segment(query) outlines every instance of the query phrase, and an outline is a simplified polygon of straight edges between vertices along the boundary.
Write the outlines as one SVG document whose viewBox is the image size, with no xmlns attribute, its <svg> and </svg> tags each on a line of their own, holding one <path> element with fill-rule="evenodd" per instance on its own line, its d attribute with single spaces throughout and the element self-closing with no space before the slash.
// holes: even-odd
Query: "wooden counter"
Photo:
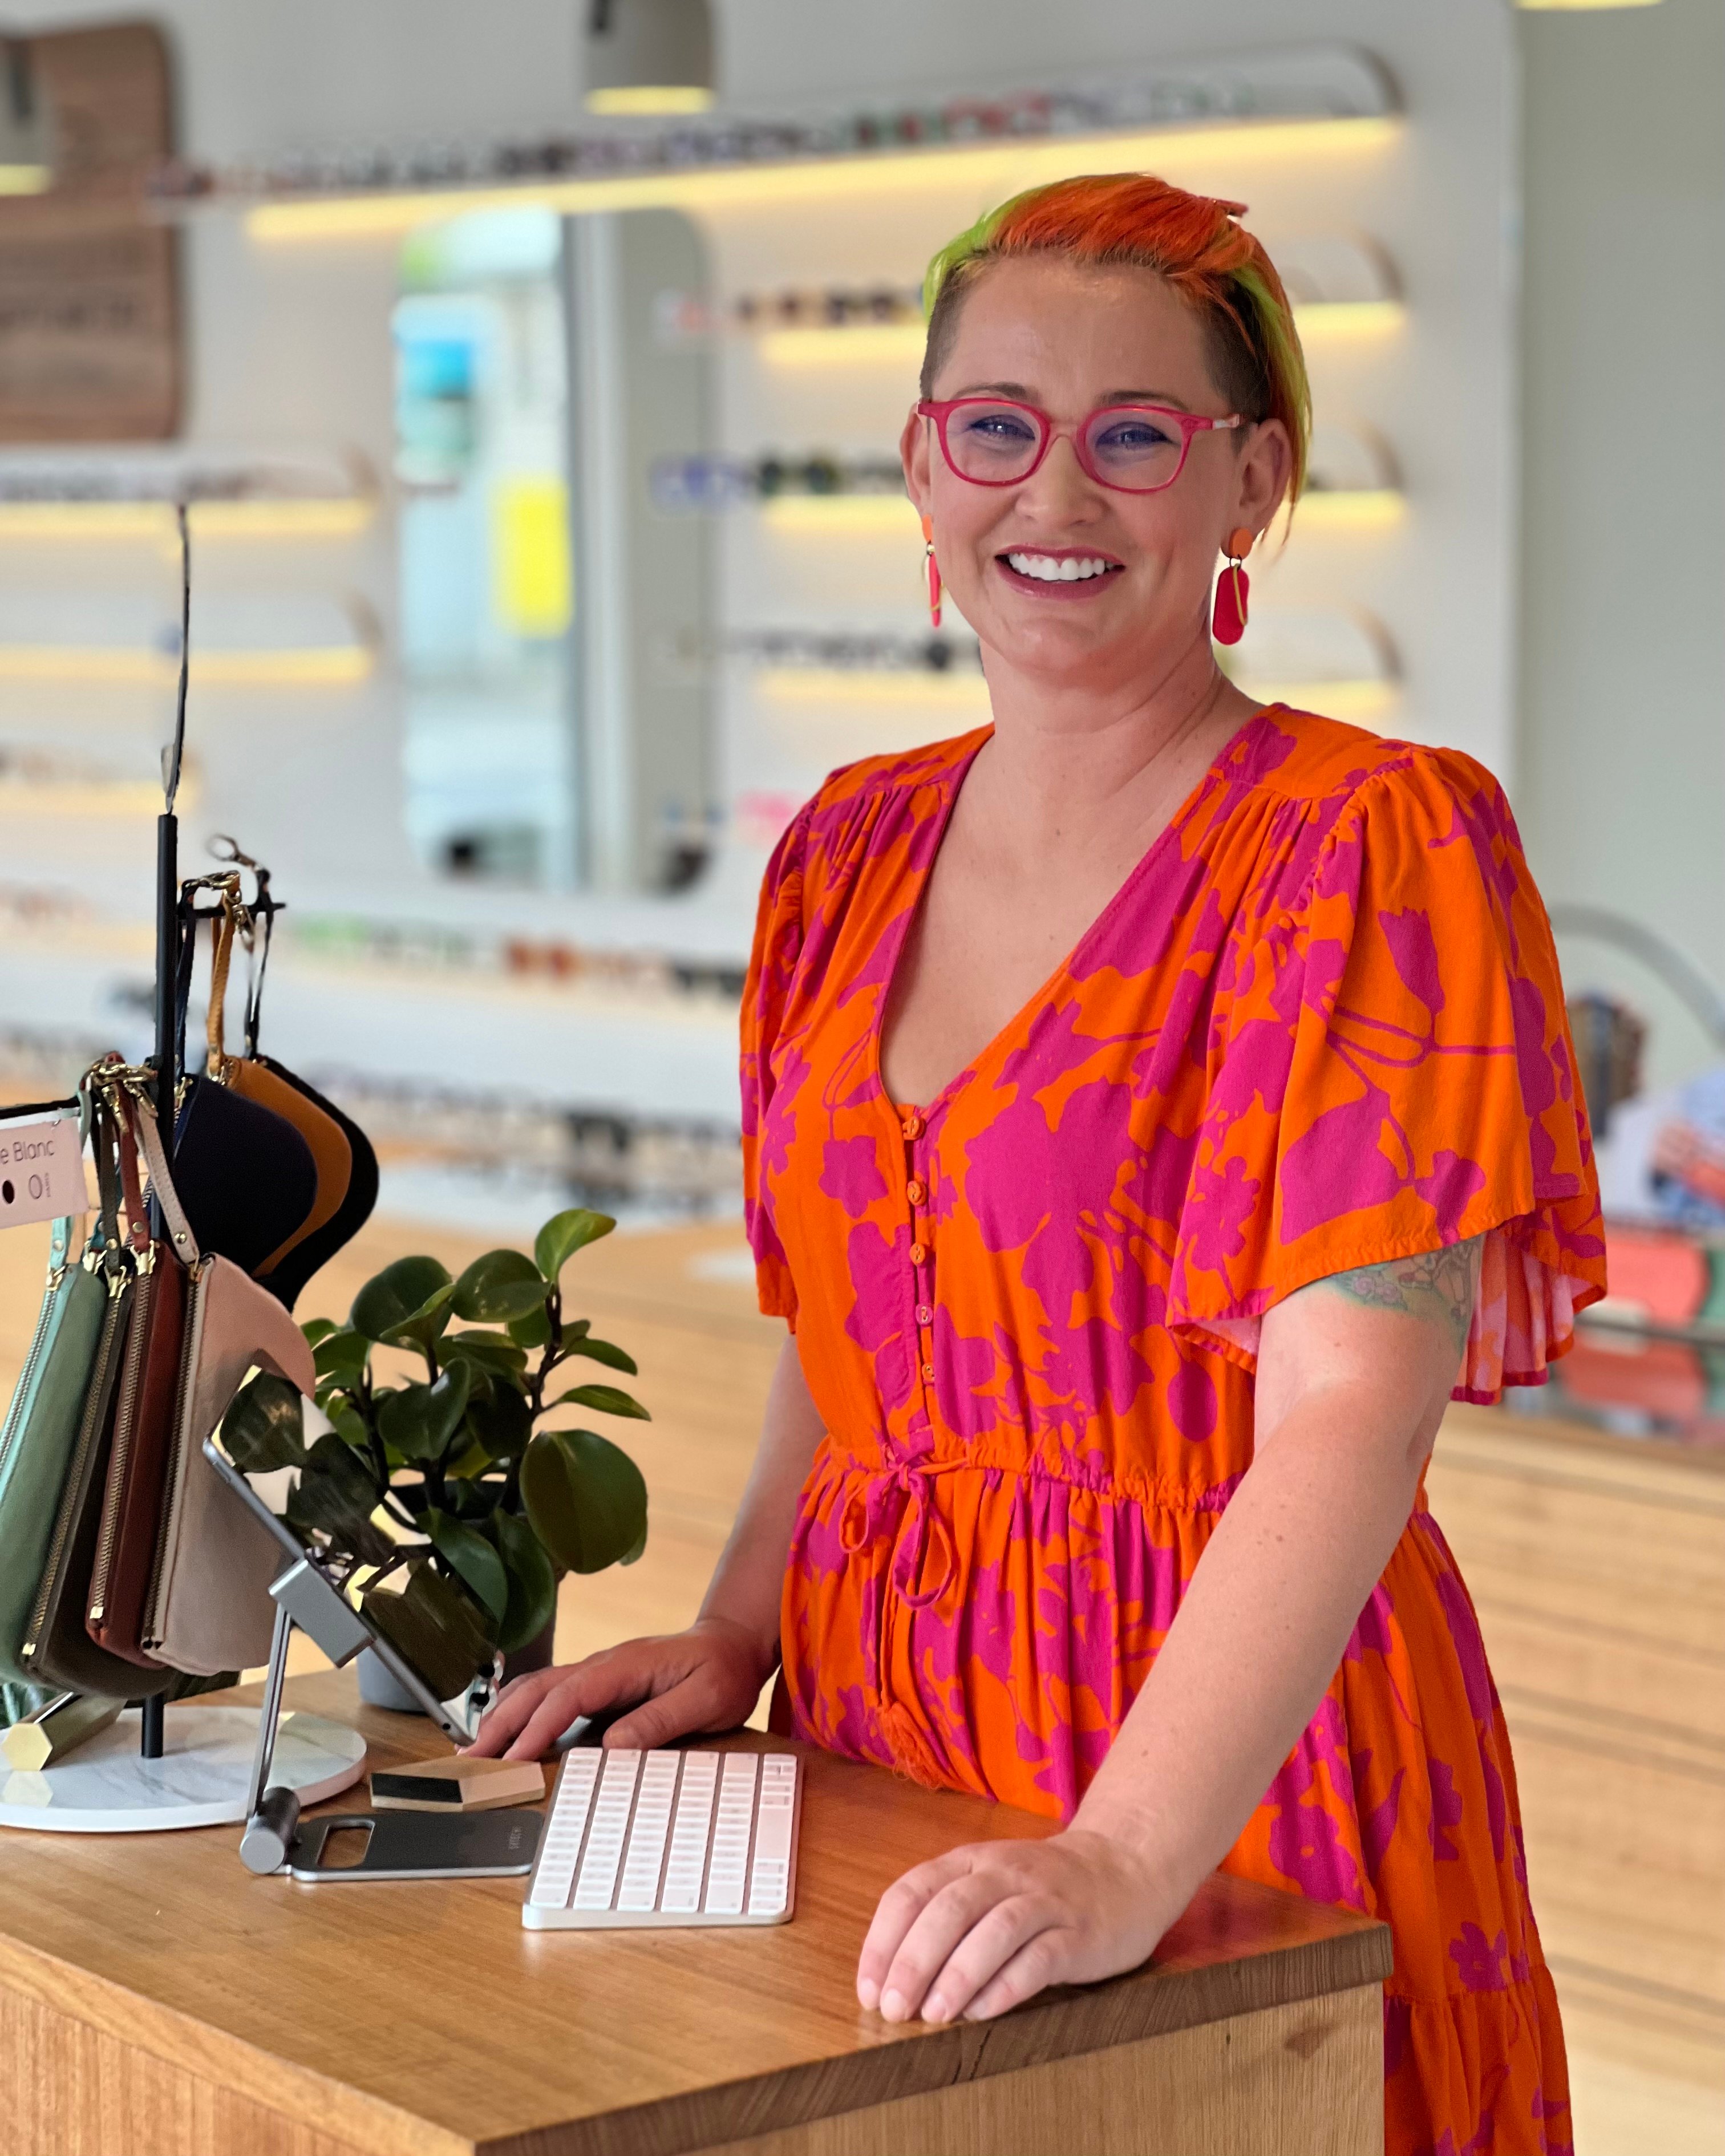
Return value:
<svg viewBox="0 0 1725 2156">
<path fill-rule="evenodd" d="M 1209 1881 L 1149 1967 L 1101 1986 L 1050 1994 L 990 2025 L 891 2027 L 855 2004 L 855 1958 L 879 1894 L 904 1867 L 963 1840 L 1050 1833 L 1050 1824 L 815 1753 L 809 1753 L 795 1921 L 778 1929 L 536 1934 L 520 1926 L 521 1881 L 307 1887 L 243 1871 L 236 1828 L 98 1840 L 0 1830 L 0 2056 L 6 2061 L 0 2146 L 41 2156 L 666 2156 L 693 2149 L 759 2156 L 1013 2156 L 1056 2147 L 1065 2155 L 1286 2156 L 1293 2149 L 1354 2156 L 1382 2149 L 1380 1986 L 1391 1963 L 1384 1926 L 1219 1875 Z M 290 1680 L 288 1700 L 363 1727 L 376 1764 L 442 1748 L 426 1723 L 362 1707 L 347 1672 Z M 333 1808 L 361 1809 L 364 1784 Z"/>
</svg>

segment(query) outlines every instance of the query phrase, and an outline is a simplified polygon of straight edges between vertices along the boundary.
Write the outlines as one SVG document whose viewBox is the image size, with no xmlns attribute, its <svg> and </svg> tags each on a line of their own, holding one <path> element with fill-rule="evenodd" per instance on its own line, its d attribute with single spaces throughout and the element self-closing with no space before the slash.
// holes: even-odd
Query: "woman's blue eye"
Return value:
<svg viewBox="0 0 1725 2156">
<path fill-rule="evenodd" d="M 1003 445 L 1017 445 L 1034 439 L 1034 432 L 1027 422 L 1011 414 L 991 413 L 968 418 L 963 422 L 964 433 L 971 438 Z"/>
<path fill-rule="evenodd" d="M 1149 420 L 1136 419 L 1115 422 L 1095 437 L 1095 448 L 1101 452 L 1118 454 L 1142 454 L 1170 445 L 1174 439 L 1165 430 Z"/>
</svg>

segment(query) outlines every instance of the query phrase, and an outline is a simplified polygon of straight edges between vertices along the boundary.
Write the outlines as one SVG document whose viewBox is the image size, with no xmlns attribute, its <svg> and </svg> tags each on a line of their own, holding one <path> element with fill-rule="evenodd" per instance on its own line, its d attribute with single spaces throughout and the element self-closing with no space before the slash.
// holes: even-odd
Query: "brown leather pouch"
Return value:
<svg viewBox="0 0 1725 2156">
<path fill-rule="evenodd" d="M 160 1528 L 163 1495 L 172 1439 L 186 1305 L 187 1275 L 165 1240 L 155 1243 L 148 1270 L 141 1274 L 133 1298 L 126 1367 L 136 1375 L 129 1389 L 122 1378 L 88 1599 L 85 1629 L 95 1645 L 146 1671 L 157 1666 L 139 1644 Z"/>
<path fill-rule="evenodd" d="M 300 1091 L 258 1061 L 223 1056 L 220 1069 L 221 1081 L 233 1091 L 282 1116 L 305 1138 L 316 1170 L 316 1198 L 313 1209 L 296 1230 L 256 1269 L 258 1276 L 273 1287 L 272 1276 L 283 1260 L 334 1217 L 346 1198 L 353 1171 L 353 1151 L 347 1136 L 331 1117 Z"/>
<path fill-rule="evenodd" d="M 298 1132 L 308 1147 L 316 1173 L 315 1196 L 308 1211 L 290 1234 L 252 1270 L 254 1277 L 267 1279 L 293 1250 L 329 1223 L 342 1205 L 352 1177 L 355 1157 L 347 1135 L 329 1113 L 304 1091 L 252 1056 L 229 1056 L 225 1049 L 225 1002 L 237 924 L 232 907 L 225 906 L 215 928 L 210 993 L 206 1017 L 207 1074 L 233 1092 L 277 1115 Z"/>
</svg>

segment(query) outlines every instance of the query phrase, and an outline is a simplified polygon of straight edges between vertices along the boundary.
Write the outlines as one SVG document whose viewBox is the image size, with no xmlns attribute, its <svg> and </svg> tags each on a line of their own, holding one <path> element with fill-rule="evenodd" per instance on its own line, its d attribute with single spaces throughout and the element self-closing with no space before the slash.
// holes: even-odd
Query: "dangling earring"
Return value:
<svg viewBox="0 0 1725 2156">
<path fill-rule="evenodd" d="M 1247 527 L 1237 527 L 1229 536 L 1225 548 L 1227 564 L 1218 580 L 1214 597 L 1212 631 L 1214 640 L 1227 646 L 1239 643 L 1247 622 L 1249 579 L 1241 565 L 1254 543 L 1254 534 Z"/>
<path fill-rule="evenodd" d="M 932 519 L 925 515 L 922 519 L 928 581 L 930 615 L 932 626 L 938 629 L 942 624 L 942 584 L 933 547 Z"/>
</svg>

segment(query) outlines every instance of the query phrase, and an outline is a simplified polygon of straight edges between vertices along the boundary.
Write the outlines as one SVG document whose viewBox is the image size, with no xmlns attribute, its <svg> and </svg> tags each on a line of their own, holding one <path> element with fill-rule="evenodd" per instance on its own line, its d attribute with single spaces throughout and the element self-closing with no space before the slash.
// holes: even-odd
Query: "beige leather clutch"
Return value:
<svg viewBox="0 0 1725 2156">
<path fill-rule="evenodd" d="M 280 1302 L 228 1259 L 200 1255 L 173 1189 L 151 1116 L 144 1114 L 136 1125 L 177 1250 L 188 1256 L 190 1277 L 177 1413 L 143 1644 L 155 1658 L 181 1671 L 203 1676 L 257 1666 L 268 1661 L 275 1614 L 267 1590 L 281 1563 L 280 1544 L 209 1466 L 201 1447 L 220 1423 L 249 1369 L 262 1367 L 311 1395 L 316 1384 L 311 1348 Z"/>
</svg>

